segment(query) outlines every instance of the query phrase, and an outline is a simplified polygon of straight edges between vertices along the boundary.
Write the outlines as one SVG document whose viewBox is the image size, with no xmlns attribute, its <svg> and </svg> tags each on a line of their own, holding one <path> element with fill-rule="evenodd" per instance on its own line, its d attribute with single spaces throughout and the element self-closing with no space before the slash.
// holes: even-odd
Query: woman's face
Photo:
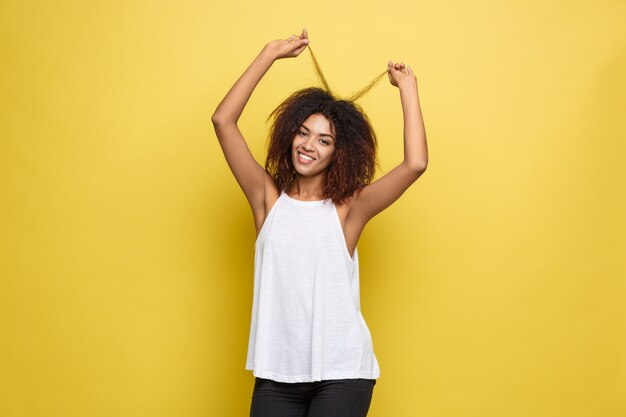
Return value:
<svg viewBox="0 0 626 417">
<path fill-rule="evenodd" d="M 292 143 L 292 159 L 294 167 L 299 174 L 308 176 L 317 174 L 326 170 L 332 161 L 335 150 L 335 136 L 330 121 L 323 115 L 319 113 L 315 113 L 308 117 L 298 129 Z M 309 156 L 311 160 L 302 154 Z"/>
</svg>

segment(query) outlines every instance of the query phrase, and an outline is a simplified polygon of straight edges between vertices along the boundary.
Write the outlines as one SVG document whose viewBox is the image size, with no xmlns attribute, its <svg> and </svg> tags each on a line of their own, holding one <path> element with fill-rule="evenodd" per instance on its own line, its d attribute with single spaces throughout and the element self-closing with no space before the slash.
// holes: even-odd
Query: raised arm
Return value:
<svg viewBox="0 0 626 417">
<path fill-rule="evenodd" d="M 406 68 L 403 62 L 393 65 L 389 60 L 388 67 L 388 73 L 391 84 L 399 88 L 404 120 L 404 160 L 392 170 L 376 181 L 364 187 L 355 198 L 350 210 L 350 217 L 363 225 L 398 199 L 425 171 L 428 163 L 428 155 L 425 130 L 419 102 L 417 83 L 415 75 L 410 67 Z"/>
<path fill-rule="evenodd" d="M 308 40 L 308 35 L 305 28 L 299 38 L 294 35 L 287 39 L 281 39 L 269 42 L 232 87 L 227 94 L 219 104 L 211 118 L 216 134 L 228 165 L 247 198 L 251 206 L 257 225 L 259 219 L 263 218 L 265 207 L 265 186 L 273 180 L 253 157 L 239 128 L 237 122 L 255 87 L 276 59 L 298 56 L 306 47 Z"/>
</svg>

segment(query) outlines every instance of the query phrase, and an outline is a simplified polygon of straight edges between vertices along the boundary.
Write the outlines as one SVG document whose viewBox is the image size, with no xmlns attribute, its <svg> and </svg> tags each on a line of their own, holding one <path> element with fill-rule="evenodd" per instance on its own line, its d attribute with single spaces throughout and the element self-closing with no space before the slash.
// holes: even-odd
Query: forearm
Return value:
<svg viewBox="0 0 626 417">
<path fill-rule="evenodd" d="M 417 84 L 408 78 L 407 82 L 399 84 L 404 120 L 404 163 L 418 170 L 422 170 L 426 168 L 428 161 L 428 154 L 425 129 L 420 107 Z"/>
<path fill-rule="evenodd" d="M 231 88 L 227 94 L 217 107 L 212 117 L 213 123 L 237 122 L 255 87 L 274 62 L 275 58 L 268 49 L 264 47 L 260 53 Z"/>
</svg>

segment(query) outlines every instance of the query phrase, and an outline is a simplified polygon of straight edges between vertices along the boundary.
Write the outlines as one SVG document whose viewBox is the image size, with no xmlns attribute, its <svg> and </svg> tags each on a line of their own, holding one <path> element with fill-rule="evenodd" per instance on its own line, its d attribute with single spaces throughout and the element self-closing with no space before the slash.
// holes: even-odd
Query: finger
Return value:
<svg viewBox="0 0 626 417">
<path fill-rule="evenodd" d="M 293 52 L 293 56 L 296 56 L 300 55 L 305 48 L 303 47 L 297 49 Z"/>
<path fill-rule="evenodd" d="M 306 47 L 309 42 L 309 40 L 307 39 L 302 39 L 301 42 L 298 42 L 298 46 L 294 49 L 294 53 L 297 55 L 301 53 Z M 296 44 L 295 42 L 294 45 Z"/>
<path fill-rule="evenodd" d="M 292 41 L 296 36 L 297 35 L 291 35 L 290 37 L 286 39 L 288 41 Z"/>
<path fill-rule="evenodd" d="M 410 66 L 407 66 L 408 70 L 409 75 L 410 74 L 413 74 L 413 71 Z"/>
</svg>

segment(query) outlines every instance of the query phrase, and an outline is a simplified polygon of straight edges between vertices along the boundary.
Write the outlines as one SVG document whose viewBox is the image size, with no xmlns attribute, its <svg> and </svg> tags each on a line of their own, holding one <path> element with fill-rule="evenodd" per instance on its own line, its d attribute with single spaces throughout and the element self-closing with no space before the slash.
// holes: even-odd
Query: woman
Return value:
<svg viewBox="0 0 626 417">
<path fill-rule="evenodd" d="M 366 223 L 398 199 L 403 193 L 426 169 L 428 157 L 425 132 L 418 100 L 416 79 L 410 67 L 389 61 L 386 73 L 392 85 L 399 88 L 404 118 L 404 161 L 372 184 L 376 155 L 376 137 L 365 114 L 350 100 L 339 100 L 328 89 L 310 88 L 297 91 L 272 112 L 276 119 L 272 127 L 265 169 L 254 160 L 236 123 L 254 88 L 275 60 L 299 56 L 309 43 L 308 34 L 305 28 L 300 35 L 269 42 L 220 103 L 212 117 L 216 134 L 229 166 L 251 206 L 256 226 L 254 297 L 246 369 L 254 371 L 255 381 L 250 412 L 251 417 L 280 416 L 366 416 L 370 405 L 374 386 L 380 372 L 373 348 L 371 336 L 360 309 L 357 241 Z"/>
</svg>

